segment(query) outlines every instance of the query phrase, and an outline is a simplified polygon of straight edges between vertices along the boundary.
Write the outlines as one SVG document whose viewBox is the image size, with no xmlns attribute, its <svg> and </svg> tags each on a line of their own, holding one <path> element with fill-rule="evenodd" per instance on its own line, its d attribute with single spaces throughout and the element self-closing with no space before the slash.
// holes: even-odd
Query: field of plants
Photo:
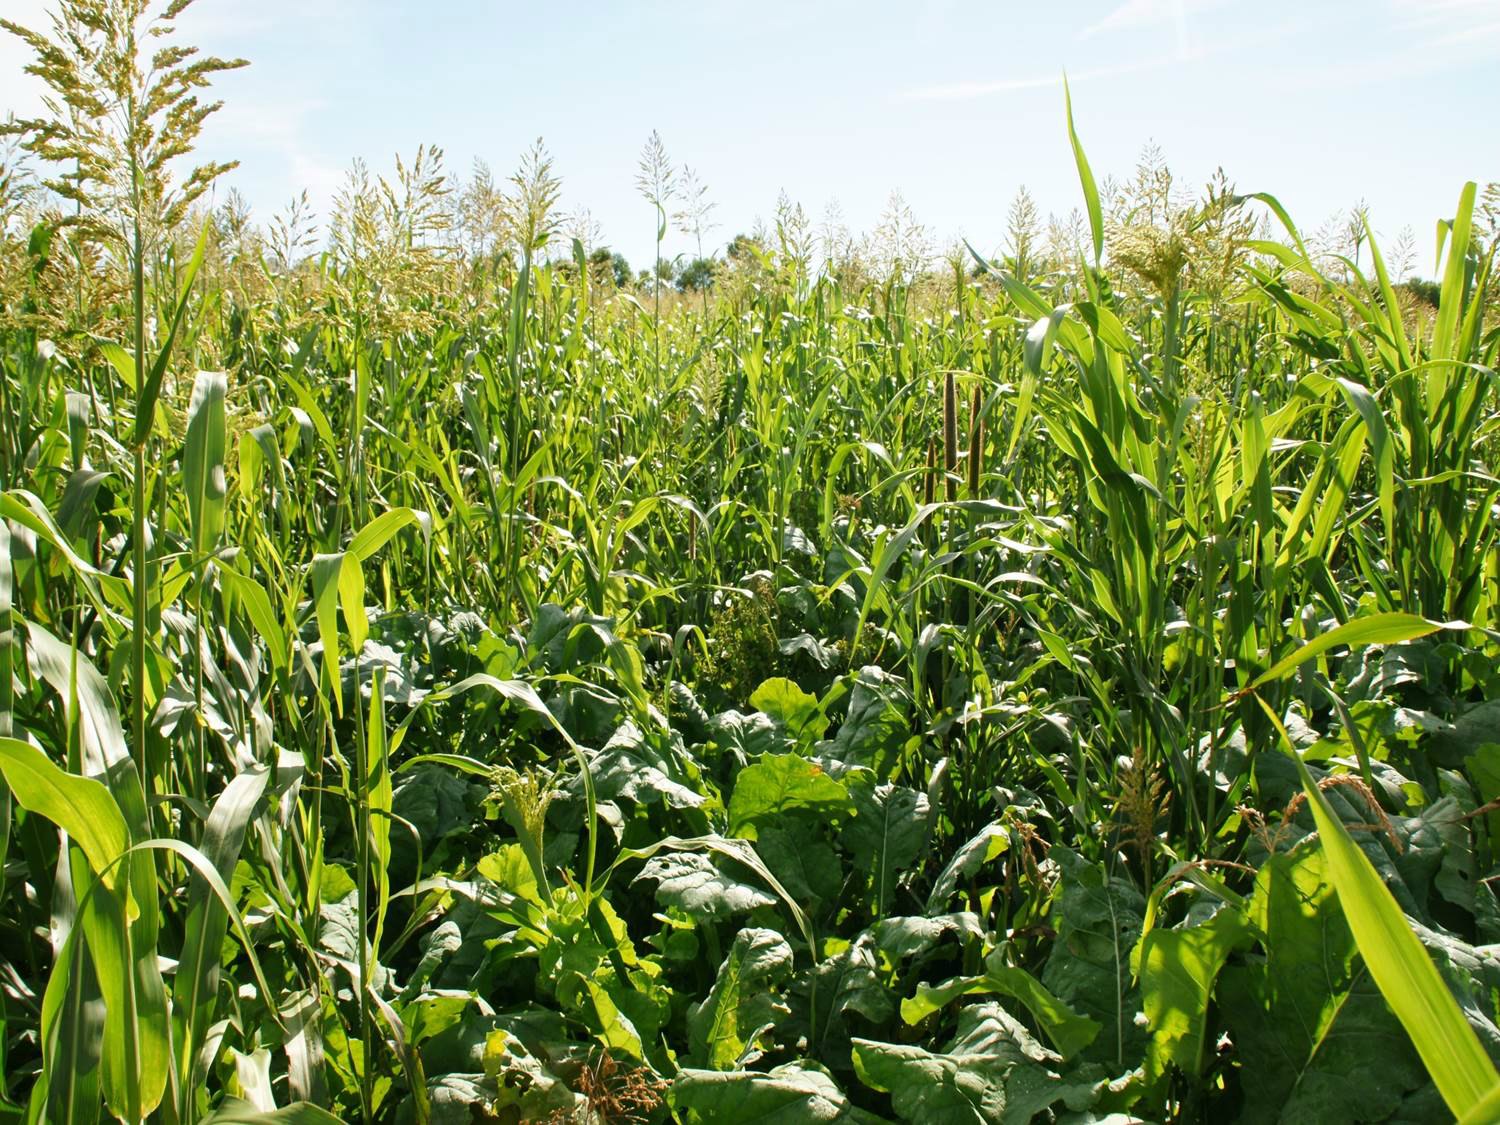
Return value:
<svg viewBox="0 0 1500 1125">
<path fill-rule="evenodd" d="M 1462 184 L 1432 247 L 1380 247 L 1364 215 L 1306 238 L 1274 197 L 1215 184 L 1186 196 L 1153 156 L 1128 180 L 1095 179 L 1070 105 L 1057 110 L 1077 163 L 1080 211 L 1048 226 L 1022 196 L 987 244 L 932 255 L 902 208 L 869 240 L 818 228 L 785 200 L 773 226 L 640 275 L 562 212 L 559 178 L 539 143 L 511 179 L 451 177 L 430 149 L 381 176 L 357 166 L 321 231 L 303 202 L 258 227 L 209 164 L 187 173 L 223 61 L 173 45 L 182 0 L 62 0 L 54 28 L 19 29 L 52 96 L 43 119 L 10 122 L 0 198 L 0 1121 L 646 1123 L 1403 1122 L 1500 1121 L 1500 408 L 1494 268 L 1500 192 Z M 642 223 L 706 233 L 707 198 L 653 136 L 641 160 Z"/>
</svg>

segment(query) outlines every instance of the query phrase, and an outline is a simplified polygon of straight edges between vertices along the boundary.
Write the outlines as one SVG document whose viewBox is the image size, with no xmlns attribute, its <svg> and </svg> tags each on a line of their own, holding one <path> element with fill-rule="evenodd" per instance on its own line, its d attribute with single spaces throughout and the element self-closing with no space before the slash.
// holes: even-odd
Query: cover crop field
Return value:
<svg viewBox="0 0 1500 1125">
<path fill-rule="evenodd" d="M 1500 1119 L 1500 612 L 1496 289 L 1500 191 L 1459 184 L 1433 247 L 1380 247 L 1363 215 L 1314 239 L 1269 194 L 1241 195 L 1222 179 L 1185 196 L 1154 155 L 1121 182 L 1090 171 L 1084 101 L 1056 106 L 1077 165 L 1080 211 L 1048 226 L 1022 196 L 990 246 L 933 254 L 899 205 L 872 239 L 819 230 L 786 201 L 772 225 L 705 256 L 708 198 L 652 134 L 639 169 L 643 221 L 698 234 L 697 260 L 639 274 L 562 214 L 557 173 L 539 142 L 511 179 L 451 177 L 430 148 L 383 176 L 357 168 L 316 235 L 301 204 L 263 228 L 211 189 L 225 166 L 189 167 L 224 61 L 181 50 L 168 32 L 184 1 L 61 0 L 56 27 L 18 28 L 52 97 L 44 117 L 11 122 L 0 195 L 0 1119 L 54 1122 L 973 1122 L 1419 1122 Z"/>
</svg>

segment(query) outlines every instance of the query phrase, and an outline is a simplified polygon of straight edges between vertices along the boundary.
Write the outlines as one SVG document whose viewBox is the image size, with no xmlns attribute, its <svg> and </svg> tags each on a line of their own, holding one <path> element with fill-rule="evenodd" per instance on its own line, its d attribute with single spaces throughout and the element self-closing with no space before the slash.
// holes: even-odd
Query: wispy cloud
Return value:
<svg viewBox="0 0 1500 1125">
<path fill-rule="evenodd" d="M 1191 43 L 1188 21 L 1191 12 L 1214 6 L 1219 0 L 1123 0 L 1101 19 L 1084 27 L 1079 36 L 1084 38 L 1106 34 L 1136 31 L 1170 24 L 1173 31 L 1179 56 L 1190 53 Z"/>
<path fill-rule="evenodd" d="M 1395 14 L 1410 25 L 1441 25 L 1450 26 L 1453 20 L 1482 21 L 1500 18 L 1500 0 L 1390 0 L 1390 7 Z"/>
<path fill-rule="evenodd" d="M 913 88 L 900 92 L 897 96 L 897 101 L 959 101 L 976 99 L 1011 92 L 1060 87 L 1065 75 L 1060 71 L 1051 75 L 962 82 Z M 1179 60 L 1169 57 L 1161 57 L 1068 73 L 1066 77 L 1071 85 L 1146 71 L 1174 64 Z"/>
<path fill-rule="evenodd" d="M 1441 47 L 1456 46 L 1486 50 L 1500 45 L 1500 0 L 1390 0 L 1389 6 L 1397 28 L 1419 37 L 1423 47 Z"/>
</svg>

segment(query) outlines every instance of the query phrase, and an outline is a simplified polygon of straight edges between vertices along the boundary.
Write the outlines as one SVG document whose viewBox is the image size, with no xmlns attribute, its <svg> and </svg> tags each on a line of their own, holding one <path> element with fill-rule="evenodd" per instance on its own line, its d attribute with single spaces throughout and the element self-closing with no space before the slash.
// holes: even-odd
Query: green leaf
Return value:
<svg viewBox="0 0 1500 1125">
<path fill-rule="evenodd" d="M 669 1096 L 673 1106 L 692 1115 L 693 1121 L 723 1125 L 857 1125 L 878 1120 L 853 1106 L 831 1077 L 819 1070 L 797 1064 L 787 1064 L 766 1072 L 743 1071 L 729 1072 L 683 1068 L 675 1078 Z"/>
<path fill-rule="evenodd" d="M 635 880 L 657 880 L 656 898 L 663 904 L 678 907 L 694 918 L 709 920 L 721 919 L 776 903 L 775 898 L 761 889 L 724 874 L 707 855 L 695 852 L 673 852 L 650 859 Z"/>
<path fill-rule="evenodd" d="M 1076 132 L 1072 110 L 1070 89 L 1065 77 L 1064 83 L 1066 115 L 1069 138 L 1073 152 L 1089 218 L 1095 265 L 1101 262 L 1104 239 L 1103 217 L 1098 191 L 1092 172 Z"/>
<path fill-rule="evenodd" d="M 984 937 L 985 931 L 977 914 L 968 911 L 932 916 L 911 916 L 884 918 L 874 926 L 877 947 L 892 960 L 899 960 L 925 953 L 932 948 L 947 934 L 959 935 L 964 938 L 978 939 Z"/>
<path fill-rule="evenodd" d="M 1134 1022 L 1139 1006 L 1139 991 L 1132 983 L 1128 959 L 1141 934 L 1146 903 L 1134 886 L 1120 876 L 1107 876 L 1101 866 L 1087 862 L 1070 849 L 1054 846 L 1049 856 L 1058 863 L 1060 884 L 1053 903 L 1053 924 L 1058 934 L 1041 975 L 1041 983 L 1065 1004 L 1100 1024 L 1100 1034 L 1088 1050 L 1088 1056 L 1115 1065 L 1144 1054 L 1145 1034 Z"/>
<path fill-rule="evenodd" d="M 109 790 L 99 781 L 66 773 L 49 760 L 38 748 L 12 738 L 0 738 L 0 769 L 17 801 L 28 811 L 52 821 L 82 848 L 91 869 L 102 877 L 106 887 L 118 888 L 122 878 L 115 864 L 131 845 L 127 824 Z"/>
<path fill-rule="evenodd" d="M 856 1074 L 868 1087 L 891 1094 L 891 1103 L 902 1120 L 924 1125 L 1025 1125 L 1059 1102 L 1076 1111 L 1092 1105 L 1104 1083 L 1096 1068 L 1063 1073 L 1059 1056 L 1043 1048 L 1001 1006 L 990 1003 L 965 1008 L 960 1014 L 957 1032 L 945 1051 L 934 1052 L 917 1045 L 901 1045 L 854 1039 L 852 1053 Z"/>
<path fill-rule="evenodd" d="M 632 1022 L 619 1008 L 607 989 L 591 979 L 583 978 L 582 982 L 588 1002 L 590 1021 L 596 1034 L 605 1047 L 613 1052 L 618 1052 L 638 1061 L 644 1058 L 642 1038 Z"/>
<path fill-rule="evenodd" d="M 87 656 L 34 622 L 27 625 L 28 647 L 34 668 L 63 702 L 65 715 L 78 729 L 82 774 L 110 785 L 129 786 L 126 774 L 136 772 L 127 747 L 120 716 L 107 682 Z M 130 798 L 137 828 L 144 826 L 144 805 L 137 780 Z"/>
<path fill-rule="evenodd" d="M 1391 612 L 1372 614 L 1356 618 L 1316 637 L 1277 662 L 1254 680 L 1245 690 L 1251 691 L 1282 678 L 1308 661 L 1340 646 L 1357 647 L 1373 644 L 1390 644 L 1402 642 L 1431 634 L 1445 626 L 1413 614 Z"/>
<path fill-rule="evenodd" d="M 860 669 L 854 681 L 845 717 L 832 741 L 819 746 L 819 750 L 845 764 L 870 768 L 882 779 L 887 778 L 898 759 L 903 745 L 912 732 L 907 714 L 909 699 L 900 679 L 875 666 Z"/>
<path fill-rule="evenodd" d="M 133 447 L 138 449 L 145 445 L 152 429 L 161 388 L 189 302 L 194 281 L 203 262 L 210 225 L 205 223 L 185 271 L 166 339 L 160 352 L 151 366 L 139 394 L 136 404 Z"/>
<path fill-rule="evenodd" d="M 1339 901 L 1369 971 L 1401 1023 L 1454 1116 L 1461 1119 L 1500 1082 L 1500 1078 L 1454 998 L 1396 902 L 1371 863 L 1330 808 L 1273 710 L 1261 703 L 1297 765 L 1317 826 L 1331 881 L 1337 890 Z"/>
<path fill-rule="evenodd" d="M 120 376 L 130 391 L 134 393 L 139 388 L 134 359 L 118 342 L 102 340 L 97 342 L 99 351 Z"/>
<path fill-rule="evenodd" d="M 1244 1083 L 1244 1121 L 1379 1121 L 1391 1116 L 1407 1092 L 1424 1082 L 1419 1059 L 1357 958 L 1355 945 L 1326 872 L 1326 859 L 1318 849 L 1269 856 L 1257 874 L 1251 913 L 1263 954 L 1223 969 L 1217 987 L 1221 1013 L 1250 1081 Z"/>
<path fill-rule="evenodd" d="M 1063 1058 L 1071 1058 L 1090 1045 L 1099 1036 L 1100 1022 L 1078 1014 L 1049 991 L 1032 975 L 1017 967 L 1004 964 L 997 951 L 988 958 L 986 972 L 978 976 L 956 977 L 936 986 L 919 985 L 915 996 L 901 1002 L 902 1019 L 909 1024 L 916 1024 L 963 995 L 994 994 L 1007 996 L 1022 1002 Z"/>
<path fill-rule="evenodd" d="M 80 847 L 99 886 L 82 897 L 80 919 L 105 1005 L 103 1076 L 106 1100 L 116 1116 L 143 1117 L 160 1103 L 167 1080 L 167 1007 L 155 947 L 155 882 L 149 865 L 119 864 L 131 847 L 130 831 L 117 803 L 102 782 L 64 772 L 34 746 L 14 739 L 0 737 L 0 769 L 17 802 L 28 811 L 52 821 Z M 55 974 L 44 998 L 44 1025 L 56 1019 L 64 998 L 53 989 L 67 978 Z M 127 925 L 130 883 L 135 882 L 136 920 Z"/>
<path fill-rule="evenodd" d="M 275 613 L 269 596 L 260 582 L 227 566 L 219 570 L 220 581 L 227 591 L 243 603 L 245 614 L 266 644 L 267 654 L 273 666 L 284 672 L 289 669 L 290 657 L 285 633 Z"/>
<path fill-rule="evenodd" d="M 728 808 L 731 833 L 753 839 L 757 824 L 773 821 L 791 811 L 807 812 L 823 818 L 841 815 L 852 808 L 845 784 L 831 777 L 818 765 L 794 753 L 766 755 L 758 762 L 742 770 L 738 775 Z"/>
<path fill-rule="evenodd" d="M 1143 937 L 1140 961 L 1140 983 L 1143 1008 L 1153 1037 L 1147 1058 L 1146 1079 L 1148 1083 L 1166 1075 L 1172 1063 L 1194 1078 L 1202 1073 L 1208 1010 L 1216 979 L 1231 953 L 1249 943 L 1250 925 L 1241 911 L 1224 907 L 1205 923 L 1173 929 L 1153 928 Z"/>
<path fill-rule="evenodd" d="M 351 540 L 347 551 L 362 563 L 367 561 L 399 531 L 414 524 L 422 531 L 424 538 L 430 538 L 432 526 L 431 516 L 423 511 L 407 507 L 396 507 L 388 510 L 370 520 Z"/>
<path fill-rule="evenodd" d="M 896 1013 L 896 998 L 881 972 L 876 956 L 873 935 L 868 929 L 852 940 L 829 939 L 824 949 L 825 957 L 802 977 L 798 991 L 806 993 L 812 1056 L 822 1058 L 833 1057 L 842 1050 L 850 1035 L 850 1013 L 856 1014 L 873 1025 L 885 1025 Z"/>
<path fill-rule="evenodd" d="M 934 882 L 927 901 L 927 912 L 932 913 L 942 910 L 958 888 L 960 880 L 970 878 L 985 865 L 1007 852 L 1010 842 L 1009 833 L 1003 825 L 993 822 L 984 827 L 973 837 L 957 848 Z"/>
<path fill-rule="evenodd" d="M 828 727 L 828 720 L 822 713 L 817 699 L 805 692 L 793 681 L 783 678 L 772 678 L 763 682 L 750 697 L 749 704 L 780 722 L 793 737 L 799 740 L 815 740 L 821 737 Z"/>
<path fill-rule="evenodd" d="M 184 1023 L 177 1047 L 177 1066 L 185 1090 L 195 1089 L 201 1048 L 213 1013 L 220 973 L 221 950 L 230 916 L 206 879 L 200 874 L 194 880 L 189 893 L 190 908 L 185 925 L 182 950 L 174 982 L 174 1011 Z M 270 771 L 261 766 L 237 774 L 217 799 L 204 827 L 200 850 L 226 884 L 233 878 L 246 829 L 270 778 Z"/>
<path fill-rule="evenodd" d="M 698 808 L 707 800 L 704 795 L 670 775 L 668 771 L 677 772 L 681 776 L 681 765 L 675 762 L 670 747 L 661 750 L 644 736 L 637 724 L 628 721 L 616 730 L 602 749 L 588 755 L 597 797 L 601 800 L 626 800 L 641 804 L 664 804 L 672 808 Z"/>
<path fill-rule="evenodd" d="M 919 856 L 926 841 L 930 808 L 926 793 L 885 783 L 878 786 L 857 786 L 852 793 L 856 815 L 842 834 L 859 868 L 870 873 L 874 895 L 873 911 L 876 918 L 883 917 L 893 897 L 897 875 L 908 868 Z"/>
<path fill-rule="evenodd" d="M 489 1033 L 483 1051 L 484 1072 L 499 1090 L 499 1096 L 484 1108 L 492 1115 L 514 1107 L 515 1113 L 506 1115 L 520 1121 L 541 1121 L 557 1111 L 565 1120 L 585 1104 L 581 1096 L 574 1096 L 564 1082 L 555 1075 L 509 1031 L 498 1029 Z"/>
<path fill-rule="evenodd" d="M 774 1021 L 775 1011 L 769 989 L 785 980 L 791 972 L 794 952 L 783 936 L 771 929 L 749 928 L 739 931 L 707 997 L 689 1013 L 688 1026 L 693 1058 L 712 1070 L 726 1070 L 733 1067 L 758 1034 Z"/>
<path fill-rule="evenodd" d="M 1493 1088 L 1460 1119 L 1457 1125 L 1489 1125 L 1500 1120 L 1500 1084 Z"/>
<path fill-rule="evenodd" d="M 189 521 L 194 554 L 201 557 L 215 546 L 223 526 L 224 502 L 227 490 L 224 465 L 226 434 L 225 401 L 227 381 L 223 373 L 202 371 L 196 376 L 188 409 L 186 436 L 182 454 L 183 482 L 189 513 Z"/>
<path fill-rule="evenodd" d="M 766 865 L 791 894 L 812 913 L 816 914 L 821 905 L 834 902 L 840 897 L 844 884 L 843 860 L 825 838 L 822 828 L 814 823 L 789 818 L 783 822 L 766 824 L 758 830 L 756 848 Z"/>
<path fill-rule="evenodd" d="M 1432 358 L 1441 361 L 1467 358 L 1457 355 L 1455 346 L 1465 287 L 1469 245 L 1477 187 L 1473 181 L 1464 185 L 1451 229 L 1439 299 L 1438 311 L 1433 333 Z M 1442 371 L 1444 382 L 1437 385 L 1446 385 L 1447 371 Z M 1429 398 L 1435 401 L 1443 396 L 1430 394 Z"/>
</svg>

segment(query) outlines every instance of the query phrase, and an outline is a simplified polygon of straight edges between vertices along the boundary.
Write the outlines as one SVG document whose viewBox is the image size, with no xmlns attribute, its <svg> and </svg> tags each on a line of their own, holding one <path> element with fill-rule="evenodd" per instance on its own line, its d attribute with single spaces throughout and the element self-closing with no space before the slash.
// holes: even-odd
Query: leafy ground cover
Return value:
<svg viewBox="0 0 1500 1125">
<path fill-rule="evenodd" d="M 492 198 L 499 235 L 480 249 L 451 240 L 447 184 L 428 152 L 387 179 L 355 176 L 317 258 L 286 228 L 260 233 L 193 204 L 217 168 L 174 186 L 162 169 L 197 134 L 191 95 L 226 61 L 136 56 L 137 4 L 65 4 L 80 42 L 109 48 L 49 71 L 73 117 L 20 128 L 39 161 L 84 153 L 66 210 L 14 169 L 6 183 L 0 351 L 0 897 L 3 1113 L 45 1121 L 692 1122 L 1489 1121 L 1500 1048 L 1500 906 L 1494 894 L 1500 765 L 1493 194 L 1462 188 L 1429 288 L 1394 281 L 1366 228 L 1345 259 L 1310 246 L 1272 196 L 1178 197 L 1159 171 L 1099 188 L 1071 125 L 1086 213 L 1075 241 L 954 255 L 950 270 L 813 253 L 792 209 L 772 237 L 738 240 L 703 294 L 672 294 L 559 233 L 556 181 L 541 149 Z M 116 138 L 82 110 L 124 104 L 139 127 Z M 77 58 L 36 36 L 43 63 Z M 646 181 L 665 222 L 668 180 Z"/>
</svg>

